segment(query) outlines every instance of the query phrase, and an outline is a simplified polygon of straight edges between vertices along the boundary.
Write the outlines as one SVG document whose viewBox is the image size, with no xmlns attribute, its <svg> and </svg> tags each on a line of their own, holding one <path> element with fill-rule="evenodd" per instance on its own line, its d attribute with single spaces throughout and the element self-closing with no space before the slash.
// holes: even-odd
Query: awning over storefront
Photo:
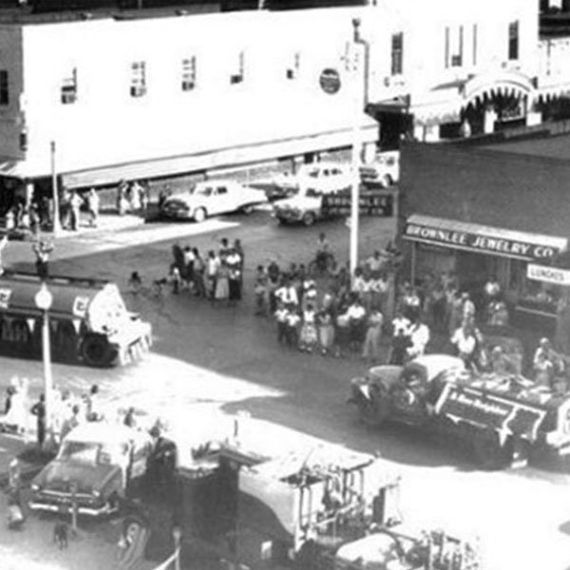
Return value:
<svg viewBox="0 0 570 570">
<path fill-rule="evenodd" d="M 407 240 L 435 245 L 450 248 L 519 259 L 547 261 L 567 249 L 569 239 L 487 226 L 477 224 L 415 214 L 408 218 L 402 237 Z"/>
</svg>

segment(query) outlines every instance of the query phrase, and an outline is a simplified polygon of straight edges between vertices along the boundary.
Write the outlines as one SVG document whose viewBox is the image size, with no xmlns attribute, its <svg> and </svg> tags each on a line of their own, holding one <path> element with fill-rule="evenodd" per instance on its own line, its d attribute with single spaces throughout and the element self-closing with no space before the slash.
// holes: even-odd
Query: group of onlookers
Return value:
<svg viewBox="0 0 570 570">
<path fill-rule="evenodd" d="M 148 207 L 150 200 L 150 186 L 148 181 L 130 181 L 122 180 L 119 184 L 117 190 L 116 205 L 117 211 L 121 216 L 130 213 L 144 212 Z"/>
<path fill-rule="evenodd" d="M 236 239 L 231 246 L 227 238 L 222 238 L 218 250 L 209 250 L 206 256 L 202 256 L 198 248 L 187 245 L 183 247 L 176 243 L 172 248 L 173 261 L 171 265 L 169 278 L 172 286 L 172 293 L 179 294 L 184 288 L 196 296 L 208 299 L 213 303 L 219 303 L 234 304 L 242 299 L 242 294 L 244 259 L 244 251 L 240 240 Z"/>
<path fill-rule="evenodd" d="M 0 417 L 0 430 L 23 435 L 35 430 L 39 449 L 43 448 L 46 441 L 46 411 L 45 394 L 41 394 L 34 403 L 29 394 L 29 381 L 25 378 L 13 377 L 6 391 L 3 413 Z M 97 421 L 103 418 L 99 398 L 99 390 L 97 385 L 92 385 L 88 392 L 78 397 L 72 395 L 70 391 L 54 389 L 50 400 L 51 410 L 51 431 L 57 445 L 73 428 L 87 421 Z M 35 421 L 35 429 L 31 427 Z"/>
<path fill-rule="evenodd" d="M 275 318 L 278 342 L 288 347 L 311 353 L 340 356 L 350 354 L 357 354 L 371 361 L 377 361 L 380 357 L 382 333 L 393 297 L 393 274 L 392 270 L 393 254 L 388 251 L 377 251 L 356 269 L 353 279 L 347 266 L 337 266 L 325 236 L 321 234 L 317 243 L 315 260 L 309 264 L 291 263 L 285 268 L 273 261 L 266 266 L 258 266 L 254 277 L 255 314 Z M 324 258 L 325 253 L 330 259 Z"/>
</svg>

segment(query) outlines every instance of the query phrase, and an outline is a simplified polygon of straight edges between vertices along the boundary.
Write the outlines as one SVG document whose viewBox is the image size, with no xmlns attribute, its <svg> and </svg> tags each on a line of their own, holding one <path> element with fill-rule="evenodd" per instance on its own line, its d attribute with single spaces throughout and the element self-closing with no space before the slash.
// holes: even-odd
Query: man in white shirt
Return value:
<svg viewBox="0 0 570 570">
<path fill-rule="evenodd" d="M 409 357 L 414 358 L 423 355 L 430 338 L 430 332 L 428 326 L 418 319 L 412 326 L 410 329 L 410 338 L 412 345 L 407 350 Z"/>
<path fill-rule="evenodd" d="M 464 361 L 466 365 L 470 366 L 474 359 L 477 346 L 477 341 L 475 335 L 470 327 L 465 323 L 456 330 L 451 338 L 451 342 L 456 348 L 459 357 Z"/>
</svg>

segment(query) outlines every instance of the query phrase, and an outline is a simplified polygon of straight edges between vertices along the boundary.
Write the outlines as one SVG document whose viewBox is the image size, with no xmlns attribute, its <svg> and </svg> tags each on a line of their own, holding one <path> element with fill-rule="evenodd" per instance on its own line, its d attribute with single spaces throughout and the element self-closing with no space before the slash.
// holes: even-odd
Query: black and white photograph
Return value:
<svg viewBox="0 0 570 570">
<path fill-rule="evenodd" d="M 570 570 L 570 0 L 0 0 L 0 570 Z"/>
</svg>

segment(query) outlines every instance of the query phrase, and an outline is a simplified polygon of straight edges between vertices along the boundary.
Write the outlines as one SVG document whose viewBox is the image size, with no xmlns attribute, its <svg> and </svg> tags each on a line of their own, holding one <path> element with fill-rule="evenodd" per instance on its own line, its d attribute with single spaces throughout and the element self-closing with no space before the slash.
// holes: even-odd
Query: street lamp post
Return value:
<svg viewBox="0 0 570 570">
<path fill-rule="evenodd" d="M 49 311 L 52 305 L 53 296 L 44 281 L 35 296 L 35 303 L 38 309 L 42 310 L 42 354 L 44 373 L 45 411 L 45 427 L 48 438 L 51 434 L 51 417 L 53 413 L 53 383 L 51 361 L 50 334 L 49 319 Z"/>
</svg>

